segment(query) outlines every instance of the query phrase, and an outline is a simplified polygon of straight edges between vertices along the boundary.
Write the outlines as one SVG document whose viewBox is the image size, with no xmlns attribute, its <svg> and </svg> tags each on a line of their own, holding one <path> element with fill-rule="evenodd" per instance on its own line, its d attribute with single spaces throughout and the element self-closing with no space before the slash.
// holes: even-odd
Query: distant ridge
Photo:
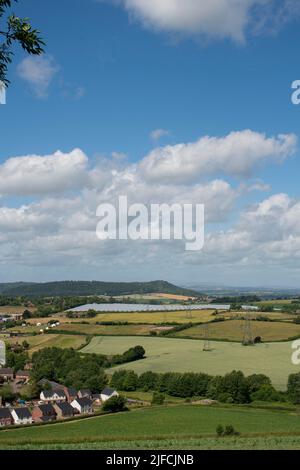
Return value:
<svg viewBox="0 0 300 470">
<path fill-rule="evenodd" d="M 140 294 L 159 293 L 193 296 L 199 295 L 198 291 L 182 288 L 165 281 L 159 280 L 160 281 L 142 282 L 112 282 L 90 281 L 64 281 L 41 283 L 28 283 L 24 282 L 12 283 L 0 283 L 0 295 L 17 296 L 47 296 L 51 297 L 60 296 L 78 296 L 101 295 L 107 295 L 111 296 L 120 295 Z"/>
</svg>

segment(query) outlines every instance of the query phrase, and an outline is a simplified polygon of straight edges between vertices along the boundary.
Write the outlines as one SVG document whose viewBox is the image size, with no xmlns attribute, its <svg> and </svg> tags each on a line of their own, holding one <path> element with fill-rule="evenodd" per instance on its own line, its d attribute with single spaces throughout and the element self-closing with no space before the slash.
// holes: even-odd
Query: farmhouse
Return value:
<svg viewBox="0 0 300 470">
<path fill-rule="evenodd" d="M 74 408 L 72 407 L 70 403 L 66 402 L 62 402 L 60 403 L 56 403 L 54 406 L 57 416 L 58 419 L 69 418 L 74 416 L 75 412 Z"/>
<path fill-rule="evenodd" d="M 81 414 L 89 414 L 93 413 L 93 404 L 92 400 L 86 397 L 84 398 L 78 398 L 74 400 L 71 404 L 74 409 Z"/>
<path fill-rule="evenodd" d="M 21 370 L 16 372 L 16 379 L 17 381 L 21 381 L 28 382 L 30 378 L 30 373 L 29 371 Z"/>
<path fill-rule="evenodd" d="M 9 368 L 1 368 L 0 371 L 0 377 L 6 381 L 12 381 L 14 378 L 14 373 L 13 369 Z"/>
<path fill-rule="evenodd" d="M 34 407 L 34 408 L 32 412 L 32 415 L 34 422 L 48 422 L 55 421 L 57 416 L 57 414 L 54 408 L 51 404 L 44 404 Z"/>
<path fill-rule="evenodd" d="M 45 390 L 40 393 L 40 399 L 45 402 L 48 403 L 53 403 L 62 401 L 66 401 L 67 397 L 65 392 L 62 390 Z"/>
<path fill-rule="evenodd" d="M 28 408 L 16 408 L 12 410 L 11 414 L 13 418 L 14 424 L 19 425 L 23 425 L 32 424 L 33 421 L 31 413 Z"/>
<path fill-rule="evenodd" d="M 13 424 L 13 419 L 9 409 L 7 408 L 0 408 L 0 427 L 7 426 L 9 426 Z"/>
<path fill-rule="evenodd" d="M 108 387 L 106 387 L 101 393 L 101 401 L 104 402 L 113 397 L 114 396 L 119 396 L 118 392 L 117 391 L 112 389 Z"/>
</svg>

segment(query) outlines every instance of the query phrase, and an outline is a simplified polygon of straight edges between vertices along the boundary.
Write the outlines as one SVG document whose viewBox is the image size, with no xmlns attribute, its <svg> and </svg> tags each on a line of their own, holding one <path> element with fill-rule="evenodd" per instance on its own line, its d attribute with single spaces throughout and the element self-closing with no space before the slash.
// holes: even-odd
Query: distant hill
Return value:
<svg viewBox="0 0 300 470">
<path fill-rule="evenodd" d="M 30 297 L 39 296 L 47 296 L 51 297 L 58 296 L 78 296 L 101 295 L 107 295 L 111 296 L 137 294 L 161 293 L 192 296 L 196 296 L 200 294 L 196 291 L 179 287 L 165 281 L 139 282 L 111 282 L 89 281 L 58 281 L 60 282 L 38 283 L 18 283 L 0 284 L 0 294 L 11 296 L 26 296 Z"/>
</svg>

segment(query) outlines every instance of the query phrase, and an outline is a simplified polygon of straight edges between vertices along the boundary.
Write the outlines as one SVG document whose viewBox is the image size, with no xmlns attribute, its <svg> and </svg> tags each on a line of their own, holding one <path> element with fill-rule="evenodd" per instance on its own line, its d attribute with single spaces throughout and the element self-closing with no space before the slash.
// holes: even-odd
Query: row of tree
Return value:
<svg viewBox="0 0 300 470">
<path fill-rule="evenodd" d="M 204 397 L 228 403 L 249 403 L 256 400 L 271 401 L 283 401 L 287 399 L 284 394 L 275 390 L 269 378 L 262 374 L 254 374 L 247 377 L 240 371 L 234 371 L 223 376 L 212 376 L 202 373 L 171 373 L 160 374 L 149 371 L 144 373 L 139 376 L 133 371 L 119 370 L 114 373 L 111 380 L 111 386 L 124 391 L 133 391 L 137 390 L 150 391 L 154 391 L 178 397 L 187 398 L 198 396 L 199 397 Z M 298 384 L 300 392 L 300 377 Z"/>
</svg>

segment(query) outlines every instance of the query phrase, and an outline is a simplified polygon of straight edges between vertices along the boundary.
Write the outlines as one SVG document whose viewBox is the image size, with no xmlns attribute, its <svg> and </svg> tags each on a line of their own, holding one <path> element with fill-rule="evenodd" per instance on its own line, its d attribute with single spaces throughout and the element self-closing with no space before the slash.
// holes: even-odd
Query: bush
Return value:
<svg viewBox="0 0 300 470">
<path fill-rule="evenodd" d="M 216 429 L 216 433 L 218 437 L 220 437 L 224 435 L 224 430 L 223 426 L 219 424 Z"/>
<path fill-rule="evenodd" d="M 121 396 L 114 396 L 112 397 L 103 403 L 102 407 L 103 411 L 115 413 L 118 412 L 126 411 L 127 409 L 125 405 L 126 401 L 125 397 Z"/>
<path fill-rule="evenodd" d="M 165 400 L 165 395 L 163 393 L 155 392 L 153 394 L 152 401 L 152 405 L 163 405 Z"/>
<path fill-rule="evenodd" d="M 252 392 L 251 399 L 253 401 L 277 402 L 282 401 L 282 396 L 280 392 L 276 391 L 272 385 L 271 385 L 265 384 L 267 385 L 262 385 L 260 389 L 253 393 Z"/>
</svg>

